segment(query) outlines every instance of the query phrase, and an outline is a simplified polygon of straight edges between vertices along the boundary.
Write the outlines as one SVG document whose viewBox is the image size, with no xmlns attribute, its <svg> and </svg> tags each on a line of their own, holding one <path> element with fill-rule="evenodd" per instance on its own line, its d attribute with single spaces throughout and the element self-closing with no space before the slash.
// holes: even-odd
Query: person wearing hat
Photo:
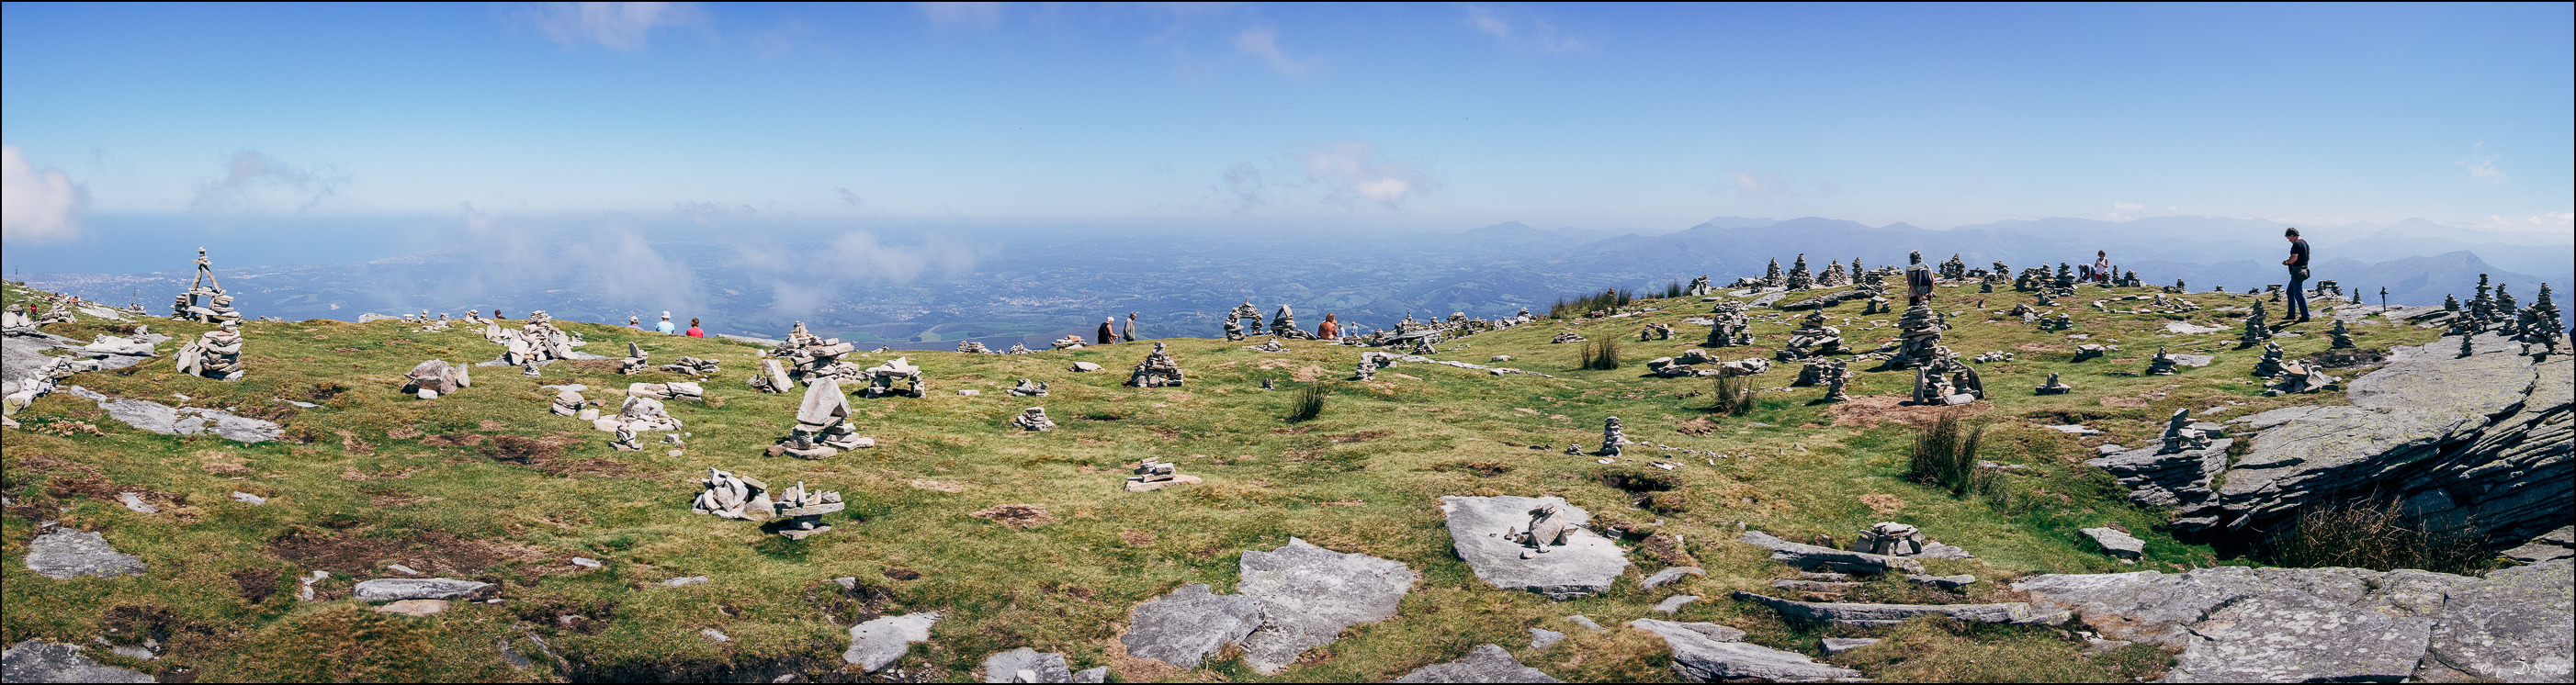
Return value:
<svg viewBox="0 0 2576 685">
<path fill-rule="evenodd" d="M 672 335 L 676 333 L 674 324 L 671 320 L 670 312 L 666 311 L 662 313 L 660 321 L 656 325 L 656 330 L 661 333 L 667 335 Z"/>
</svg>

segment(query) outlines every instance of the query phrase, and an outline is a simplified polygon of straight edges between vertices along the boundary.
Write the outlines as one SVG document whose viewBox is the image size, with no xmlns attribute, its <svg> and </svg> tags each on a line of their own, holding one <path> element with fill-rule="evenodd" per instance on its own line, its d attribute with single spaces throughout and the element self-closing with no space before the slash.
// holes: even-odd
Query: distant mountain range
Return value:
<svg viewBox="0 0 2576 685">
<path fill-rule="evenodd" d="M 1973 266 L 2085 263 L 2098 248 L 2151 283 L 2237 290 L 2284 282 L 2282 224 L 2252 219 L 2161 217 L 2119 222 L 2066 218 L 2000 222 L 1935 230 L 1900 223 L 1881 226 L 1817 217 L 1786 219 L 1723 217 L 1661 235 L 1581 229 L 1539 229 L 1513 221 L 1456 233 L 1312 234 L 1197 232 L 949 231 L 938 238 L 961 247 L 940 258 L 931 249 L 877 248 L 873 236 L 844 232 L 753 239 L 748 232 L 692 227 L 619 237 L 578 233 L 518 235 L 505 245 L 442 249 L 362 262 L 280 267 L 229 267 L 234 263 L 260 263 L 259 246 L 214 236 L 205 241 L 240 308 L 253 316 L 352 319 L 365 312 L 547 309 L 561 319 L 622 323 L 631 315 L 649 323 L 667 309 L 681 321 L 703 317 L 713 332 L 775 337 L 794 322 L 868 344 L 946 348 L 968 338 L 999 348 L 1093 330 L 1102 319 L 1137 312 L 1148 336 L 1214 335 L 1225 312 L 1248 298 L 1268 317 L 1286 303 L 1309 329 L 1328 311 L 1359 327 L 1388 327 L 1404 316 L 1500 316 L 1608 287 L 1652 288 L 1706 274 L 1721 283 L 1760 273 L 1775 258 L 1786 268 L 1801 253 L 1820 271 L 1827 261 L 1902 264 L 1913 250 L 1934 264 L 1956 254 Z M 2394 304 L 2438 304 L 2446 293 L 2467 296 L 2482 272 L 2527 302 L 2543 280 L 2565 289 L 2576 274 L 2576 236 L 2481 232 L 2414 219 L 2394 224 L 2302 227 L 2315 249 L 2314 273 L 2377 300 L 2383 286 Z M 146 274 L 42 273 L 28 275 L 30 284 L 120 305 L 133 298 L 154 309 L 187 284 L 189 273 L 175 269 Z M 187 255 L 174 253 L 165 264 L 184 267 Z"/>
</svg>

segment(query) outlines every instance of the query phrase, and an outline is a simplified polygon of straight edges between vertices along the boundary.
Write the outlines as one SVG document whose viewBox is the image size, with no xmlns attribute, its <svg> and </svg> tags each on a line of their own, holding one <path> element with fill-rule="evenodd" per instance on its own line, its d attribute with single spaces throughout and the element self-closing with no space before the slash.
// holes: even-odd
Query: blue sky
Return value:
<svg viewBox="0 0 2576 685">
<path fill-rule="evenodd" d="M 8 145 L 8 241 L 32 243 L 88 234 L 109 215 L 172 215 L 210 222 L 349 216 L 495 217 L 609 215 L 766 221 L 1162 224 L 1250 230 L 1286 226 L 1465 228 L 1514 219 L 1541 226 L 1680 228 L 1713 216 L 1818 216 L 1936 226 L 2033 217 L 2246 216 L 2307 223 L 2386 222 L 2406 218 L 2568 233 L 2576 167 L 2576 14 L 2569 5 L 989 5 L 900 5 L 6 5 L 0 12 L 0 142 Z"/>
</svg>

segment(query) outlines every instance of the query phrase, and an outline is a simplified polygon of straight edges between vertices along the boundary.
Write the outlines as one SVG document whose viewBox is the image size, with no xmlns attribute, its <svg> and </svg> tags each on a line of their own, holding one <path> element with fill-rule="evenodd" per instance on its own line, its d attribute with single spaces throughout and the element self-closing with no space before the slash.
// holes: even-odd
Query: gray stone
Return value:
<svg viewBox="0 0 2576 685">
<path fill-rule="evenodd" d="M 1303 651 L 1333 642 L 1349 626 L 1378 622 L 1395 615 L 1398 603 L 1420 577 L 1400 563 L 1356 553 L 1336 553 L 1292 537 L 1288 543 L 1270 552 L 1248 551 L 1241 556 L 1237 594 L 1262 602 L 1261 625 L 1242 641 L 1245 663 L 1261 674 L 1272 675 L 1294 662 Z"/>
<path fill-rule="evenodd" d="M 1572 615 L 1567 617 L 1567 621 L 1574 624 L 1593 631 L 1603 630 L 1604 628 L 1588 617 L 1581 615 Z"/>
<path fill-rule="evenodd" d="M 2525 544 L 2501 553 L 2501 556 L 2523 563 L 2531 563 L 2576 557 L 2576 526 L 2566 526 L 2536 537 Z"/>
<path fill-rule="evenodd" d="M 1532 637 L 1530 648 L 1535 649 L 1544 649 L 1560 641 L 1566 637 L 1565 633 L 1532 627 L 1527 629 Z"/>
<path fill-rule="evenodd" d="M 1849 551 L 1791 542 L 1757 531 L 1746 531 L 1739 540 L 1772 550 L 1771 558 L 1799 568 L 1811 570 L 1821 568 L 1837 572 L 1874 574 L 1892 572 L 1919 573 L 1923 571 L 1920 560 Z"/>
<path fill-rule="evenodd" d="M 1683 607 L 1690 603 L 1698 600 L 1699 596 L 1687 595 L 1677 595 L 1668 598 L 1651 608 L 1651 611 L 1669 614 L 1676 614 Z"/>
<path fill-rule="evenodd" d="M 1771 582 L 1771 587 L 1799 592 L 1837 594 L 1859 588 L 1863 583 L 1853 582 L 1816 581 L 1791 579 L 1776 579 Z"/>
<path fill-rule="evenodd" d="M 383 578 L 363 581 L 354 586 L 353 597 L 364 602 L 385 602 L 412 599 L 450 599 L 475 596 L 495 586 L 489 583 L 445 578 Z"/>
<path fill-rule="evenodd" d="M 1978 582 L 1976 576 L 1969 574 L 1962 574 L 1946 576 L 1933 576 L 1916 574 L 1906 576 L 1911 581 L 1936 587 L 1945 590 L 1956 591 Z"/>
<path fill-rule="evenodd" d="M 1743 631 L 1707 623 L 1679 623 L 1639 618 L 1626 625 L 1662 637 L 1672 651 L 1673 667 L 1677 675 L 1693 682 L 1712 682 L 1750 678 L 1784 681 L 1809 681 L 1861 677 L 1861 672 L 1817 663 L 1804 655 L 1741 642 Z"/>
<path fill-rule="evenodd" d="M 2080 533 L 2088 537 L 2104 549 L 2107 554 L 2126 560 L 2142 559 L 2145 543 L 2123 531 L 2111 528 L 2081 528 Z"/>
<path fill-rule="evenodd" d="M 991 654 L 983 660 L 984 683 L 1008 683 L 1015 682 L 1014 676 L 1024 670 L 1036 675 L 1034 680 L 1020 682 L 1053 683 L 1067 683 L 1076 682 L 1065 656 L 1058 653 L 1042 653 L 1027 647 Z"/>
<path fill-rule="evenodd" d="M 152 683 L 157 681 L 151 676 L 138 671 L 101 665 L 84 655 L 79 646 L 31 638 L 0 652 L 0 682 L 15 683 Z"/>
<path fill-rule="evenodd" d="M 1532 591 L 1560 600 L 1605 592 L 1629 564 L 1622 550 L 1605 538 L 1582 526 L 1589 521 L 1589 513 L 1558 498 L 1443 496 L 1441 505 L 1456 553 L 1469 564 L 1479 578 L 1499 588 Z M 1567 525 L 1565 544 L 1545 547 L 1546 552 L 1523 555 L 1533 549 L 1506 538 L 1508 534 L 1529 523 L 1531 510 L 1542 505 L 1554 505 Z"/>
<path fill-rule="evenodd" d="M 2193 627 L 2193 636 L 2166 679 L 2177 682 L 2279 682 L 2398 681 L 2412 675 L 2423 658 L 2433 619 L 2416 617 L 2393 617 L 2300 593 L 2274 593 L 2253 596 L 2223 607 Z"/>
<path fill-rule="evenodd" d="M 731 638 L 722 632 L 712 628 L 708 628 L 699 630 L 700 635 L 715 643 L 723 643 L 730 642 Z"/>
<path fill-rule="evenodd" d="M 406 575 L 416 576 L 423 575 L 421 572 L 406 565 L 400 564 L 392 564 L 387 566 L 387 570 Z"/>
<path fill-rule="evenodd" d="M 2537 564 L 2490 572 L 2483 583 L 2449 593 L 2440 621 L 2430 631 L 2428 653 L 2444 665 L 2474 678 L 2491 678 L 2517 682 L 2568 682 L 2576 673 L 2576 619 L 2576 602 L 2571 602 L 2571 587 L 2576 587 L 2576 563 L 2564 558 Z"/>
<path fill-rule="evenodd" d="M 496 640 L 496 648 L 501 659 L 515 670 L 527 670 L 535 667 L 533 661 L 513 648 L 510 640 Z"/>
<path fill-rule="evenodd" d="M 1132 610 L 1129 628 L 1119 639 L 1131 656 L 1158 660 L 1186 669 L 1199 668 L 1208 656 L 1229 645 L 1236 644 L 1259 627 L 1263 605 L 1259 599 L 1238 595 L 1217 595 L 1205 584 L 1186 584 L 1161 598 L 1139 605 Z"/>
<path fill-rule="evenodd" d="M 664 587 L 678 587 L 695 584 L 710 582 L 710 578 L 703 576 L 692 576 L 686 577 L 673 578 L 665 581 L 661 584 Z"/>
<path fill-rule="evenodd" d="M 1689 575 L 1706 575 L 1705 571 L 1698 567 L 1683 566 L 1667 568 L 1641 581 L 1639 585 L 1641 589 L 1651 590 L 1666 584 L 1676 582 Z"/>
<path fill-rule="evenodd" d="M 123 505 L 130 510 L 146 514 L 158 513 L 158 509 L 144 500 L 138 493 L 130 492 L 120 493 L 120 500 Z"/>
<path fill-rule="evenodd" d="M 1822 648 L 1829 654 L 1836 654 L 1876 644 L 1882 640 L 1871 638 L 1822 638 Z"/>
<path fill-rule="evenodd" d="M 255 443 L 278 440 L 284 429 L 277 423 L 237 416 L 227 412 L 209 409 L 180 407 L 176 408 L 151 401 L 110 397 L 76 386 L 68 386 L 66 391 L 96 402 L 110 417 L 138 429 L 165 435 L 193 435 L 209 433 L 239 442 Z"/>
<path fill-rule="evenodd" d="M 1100 372 L 1104 367 L 1095 363 L 1078 361 L 1073 364 L 1071 370 L 1077 372 Z"/>
<path fill-rule="evenodd" d="M 1545 673 L 1523 665 L 1498 645 L 1486 644 L 1475 648 L 1460 660 L 1424 667 L 1394 679 L 1395 683 L 1558 683 L 1563 682 Z"/>
<path fill-rule="evenodd" d="M 1915 617 L 1936 614 L 1971 622 L 2023 624 L 2052 624 L 2066 620 L 2068 612 L 2036 608 L 2029 604 L 2018 602 L 1989 604 L 1939 605 L 1862 604 L 1848 603 L 1812 603 L 1780 599 L 1738 590 L 1733 597 L 1762 604 L 1789 616 L 1807 620 L 1866 627 L 1894 626 Z"/>
<path fill-rule="evenodd" d="M 846 663 L 860 666 L 864 671 L 872 673 L 882 669 L 900 659 L 908 652 L 910 643 L 929 641 L 929 630 L 941 617 L 940 612 L 923 612 L 897 616 L 883 617 L 852 626 L 849 630 L 851 645 L 842 656 Z"/>
<path fill-rule="evenodd" d="M 231 493 L 231 498 L 236 501 L 254 505 L 263 505 L 267 503 L 268 499 L 254 494 L 236 491 Z"/>
<path fill-rule="evenodd" d="M 1105 683 L 1108 673 L 1108 667 L 1096 667 L 1079 671 L 1073 674 L 1071 682 L 1076 683 Z"/>
<path fill-rule="evenodd" d="M 37 535 L 31 542 L 25 563 L 28 569 L 54 579 L 67 579 L 82 575 L 113 577 L 142 574 L 149 568 L 141 558 L 120 553 L 104 540 L 102 534 L 56 527 Z"/>
</svg>

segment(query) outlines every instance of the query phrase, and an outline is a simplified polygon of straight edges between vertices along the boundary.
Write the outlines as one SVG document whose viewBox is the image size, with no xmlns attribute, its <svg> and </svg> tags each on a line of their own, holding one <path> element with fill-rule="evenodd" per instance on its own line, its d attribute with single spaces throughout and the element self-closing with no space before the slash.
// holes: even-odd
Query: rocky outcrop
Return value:
<svg viewBox="0 0 2576 685">
<path fill-rule="evenodd" d="M 450 599 L 483 596 L 496 587 L 490 583 L 444 578 L 382 578 L 360 582 L 353 588 L 353 596 L 362 602 L 385 602 L 418 599 Z"/>
<path fill-rule="evenodd" d="M 1648 619 L 1629 621 L 1628 626 L 1663 638 L 1672 652 L 1672 665 L 1675 673 L 1692 682 L 1732 682 L 1752 678 L 1783 682 L 1801 682 L 1862 677 L 1860 672 L 1815 662 L 1805 655 L 1742 642 L 1744 631 L 1709 623 L 1680 623 Z"/>
<path fill-rule="evenodd" d="M 2421 347 L 2396 347 L 2387 366 L 2352 380 L 2348 393 L 2352 406 L 2293 406 L 2236 419 L 2249 444 L 2233 466 L 2226 465 L 2226 442 L 2164 455 L 2152 447 L 2113 454 L 2088 462 L 2108 470 L 2131 490 L 2133 503 L 2176 507 L 2172 529 L 2180 535 L 2231 537 L 2253 542 L 2266 532 L 2286 529 L 2303 510 L 2394 497 L 2414 522 L 2438 530 L 2478 529 L 2499 546 L 2519 543 L 2576 519 L 2576 499 L 2567 495 L 2576 477 L 2576 426 L 2570 423 L 2576 380 L 2576 360 L 2561 356 L 2538 361 L 2510 339 L 2489 333 L 2470 340 L 2474 354 L 2461 356 L 2456 337 Z"/>
<path fill-rule="evenodd" d="M 148 567 L 142 558 L 121 553 L 104 540 L 102 534 L 56 527 L 34 537 L 24 562 L 28 569 L 54 579 L 67 579 L 83 575 L 111 578 L 145 573 Z"/>
<path fill-rule="evenodd" d="M 1823 570 L 1832 572 L 1877 574 L 1894 572 L 1909 573 L 1923 573 L 1921 562 L 1916 560 L 1791 542 L 1757 531 L 1747 531 L 1740 537 L 1741 541 L 1772 550 L 1770 558 L 1805 570 Z"/>
<path fill-rule="evenodd" d="M 1498 645 L 1486 644 L 1475 648 L 1459 660 L 1420 668 L 1391 681 L 1397 683 L 1557 683 L 1564 682 L 1545 673 L 1521 664 Z"/>
<path fill-rule="evenodd" d="M 30 638 L 0 652 L 0 682 L 15 683 L 154 683 L 156 678 L 139 671 L 102 665 L 82 654 L 80 646 Z"/>
<path fill-rule="evenodd" d="M 1210 655 L 1229 646 L 1240 646 L 1245 664 L 1265 676 L 1283 670 L 1308 649 L 1332 643 L 1350 626 L 1380 621 L 1393 616 L 1399 603 L 1420 576 L 1400 563 L 1356 553 L 1336 553 L 1292 537 L 1288 544 L 1270 552 L 1246 551 L 1241 560 L 1237 595 L 1216 595 L 1207 584 L 1186 584 L 1166 596 L 1137 606 L 1120 641 L 1131 656 L 1158 660 L 1184 668 L 1199 668 Z"/>
<path fill-rule="evenodd" d="M 1918 616 L 1940 614 L 1957 620 L 1982 623 L 2051 624 L 2061 622 L 2068 617 L 2065 612 L 2037 608 L 2022 602 L 1984 604 L 1922 605 L 1832 603 L 1815 603 L 1780 599 L 1753 593 L 1737 591 L 1735 598 L 1762 604 L 1785 615 L 1803 620 L 1866 627 L 1885 627 L 1898 625 Z"/>
<path fill-rule="evenodd" d="M 2181 651 L 2168 682 L 2256 682 L 2491 679 L 2518 682 L 2565 682 L 2571 678 L 2571 653 L 2576 651 L 2576 602 L 2571 602 L 2571 561 L 2563 559 L 2493 572 L 2481 578 L 2408 570 L 2381 572 L 2343 568 L 2302 569 L 2222 567 L 2172 574 L 2151 571 L 2121 574 L 2036 576 L 2011 584 L 2039 606 L 2070 611 L 2107 639 L 2156 644 Z"/>
<path fill-rule="evenodd" d="M 174 407 L 147 400 L 111 397 L 79 386 L 68 386 L 64 391 L 94 402 L 112 418 L 138 429 L 165 435 L 193 435 L 209 433 L 228 439 L 246 443 L 256 443 L 277 440 L 284 434 L 282 426 L 274 422 L 238 416 L 225 411 L 188 407 Z"/>
<path fill-rule="evenodd" d="M 1456 553 L 1471 566 L 1477 577 L 1499 588 L 1534 591 L 1560 601 L 1605 592 L 1629 564 L 1622 549 L 1585 527 L 1589 513 L 1558 498 L 1443 496 L 1441 505 Z M 1529 525 L 1533 508 L 1555 506 L 1567 527 L 1562 544 L 1535 547 L 1511 540 L 1509 535 Z"/>
<path fill-rule="evenodd" d="M 884 669 L 903 657 L 909 651 L 909 644 L 929 641 L 929 632 L 942 616 L 937 612 L 923 612 L 897 616 L 883 617 L 852 626 L 848 631 L 852 644 L 843 653 L 844 661 L 871 673 Z"/>
</svg>

